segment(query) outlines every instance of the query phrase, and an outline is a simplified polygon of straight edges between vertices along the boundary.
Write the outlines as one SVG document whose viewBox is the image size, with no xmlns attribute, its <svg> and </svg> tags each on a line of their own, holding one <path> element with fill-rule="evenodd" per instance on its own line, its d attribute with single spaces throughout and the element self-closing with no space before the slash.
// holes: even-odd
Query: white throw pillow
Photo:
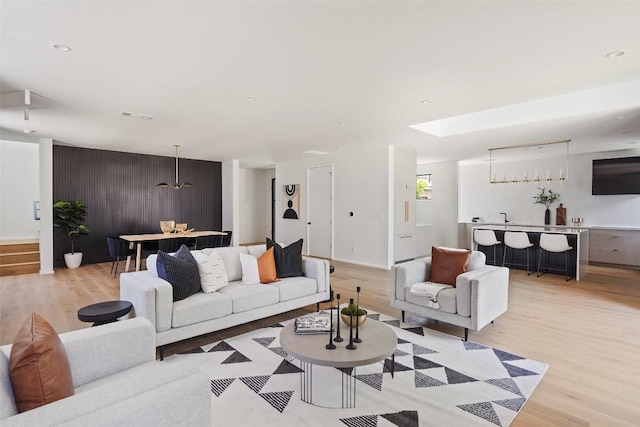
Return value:
<svg viewBox="0 0 640 427">
<path fill-rule="evenodd" d="M 257 258 L 249 254 L 239 253 L 240 261 L 242 268 L 242 282 L 245 284 L 260 284 L 260 279 Z"/>
<path fill-rule="evenodd" d="M 225 266 L 219 252 L 213 251 L 207 255 L 201 252 L 191 252 L 198 264 L 198 268 L 200 276 L 201 285 L 203 293 L 212 293 L 228 285 L 229 284 Z"/>
</svg>

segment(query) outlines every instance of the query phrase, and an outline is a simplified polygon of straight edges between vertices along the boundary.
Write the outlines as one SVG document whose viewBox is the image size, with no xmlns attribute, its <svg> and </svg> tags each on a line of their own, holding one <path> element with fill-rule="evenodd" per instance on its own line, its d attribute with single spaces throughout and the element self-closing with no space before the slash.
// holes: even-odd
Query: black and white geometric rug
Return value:
<svg viewBox="0 0 640 427">
<path fill-rule="evenodd" d="M 193 363 L 210 376 L 213 418 L 215 426 L 290 426 L 294 425 L 315 426 L 383 427 L 454 426 L 509 426 L 546 373 L 548 365 L 418 326 L 402 322 L 386 315 L 369 312 L 369 321 L 380 321 L 389 325 L 399 338 L 395 357 L 395 377 L 391 378 L 391 359 L 356 369 L 356 407 L 348 409 L 330 409 L 311 405 L 300 401 L 300 366 L 297 361 L 288 362 L 278 339 L 280 330 L 286 322 L 201 347 L 188 352 L 166 358 L 164 363 Z M 341 373 L 338 369 L 315 366 L 313 373 L 314 393 L 340 397 Z M 366 324 L 360 332 L 366 340 Z"/>
</svg>

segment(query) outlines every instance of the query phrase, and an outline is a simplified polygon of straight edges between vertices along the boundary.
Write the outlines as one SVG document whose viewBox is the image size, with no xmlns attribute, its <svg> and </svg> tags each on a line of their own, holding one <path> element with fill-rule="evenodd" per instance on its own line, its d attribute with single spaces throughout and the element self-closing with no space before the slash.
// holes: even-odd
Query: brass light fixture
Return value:
<svg viewBox="0 0 640 427">
<path fill-rule="evenodd" d="M 489 149 L 489 183 L 494 184 L 521 183 L 550 181 L 558 181 L 562 182 L 568 180 L 569 168 L 569 147 L 570 139 L 555 141 L 494 148 Z M 560 167 L 557 175 L 549 168 L 546 162 L 534 159 L 530 156 L 526 156 L 526 160 L 528 164 L 532 169 L 524 169 L 521 175 L 516 171 L 508 171 L 497 167 L 497 163 L 500 161 L 498 153 L 504 154 L 503 160 L 511 158 L 518 159 L 518 154 L 523 155 L 528 150 L 536 149 L 541 152 L 551 149 L 556 149 L 555 155 L 564 155 L 564 166 Z M 546 174 L 543 172 L 546 168 Z"/>
<path fill-rule="evenodd" d="M 179 180 L 178 157 L 178 149 L 179 145 L 174 145 L 175 149 L 175 184 L 170 184 L 166 182 L 162 182 L 156 185 L 156 187 L 171 188 L 178 190 L 184 187 L 191 187 L 193 184 L 189 182 L 180 183 Z"/>
</svg>

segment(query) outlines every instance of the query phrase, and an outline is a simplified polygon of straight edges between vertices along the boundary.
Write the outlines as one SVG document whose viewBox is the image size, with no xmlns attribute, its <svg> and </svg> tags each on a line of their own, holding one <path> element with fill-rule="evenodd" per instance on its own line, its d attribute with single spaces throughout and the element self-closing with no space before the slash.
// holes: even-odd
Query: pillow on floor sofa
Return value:
<svg viewBox="0 0 640 427">
<path fill-rule="evenodd" d="M 228 278 L 223 260 L 219 253 L 215 250 L 207 254 L 200 252 L 195 252 L 192 254 L 197 262 L 201 285 L 202 291 L 205 293 L 212 293 L 228 285 Z"/>
<path fill-rule="evenodd" d="M 176 256 L 172 256 L 162 251 L 158 251 L 157 264 L 158 277 L 162 278 L 171 284 L 173 289 L 173 301 L 179 301 L 188 297 L 202 290 L 197 262 L 189 252 L 188 256 L 183 253 L 182 255 L 186 260 L 177 257 L 180 251 L 175 254 Z"/>
<path fill-rule="evenodd" d="M 248 254 L 240 253 L 239 255 L 242 268 L 242 282 L 245 284 L 256 284 L 261 283 L 265 284 L 274 282 L 279 280 L 276 273 L 276 266 L 274 256 L 274 249 L 270 248 L 258 257 Z"/>
<path fill-rule="evenodd" d="M 282 246 L 268 238 L 267 237 L 266 242 L 267 249 L 273 247 L 277 274 L 277 277 L 282 278 L 304 276 L 304 272 L 302 268 L 302 254 L 303 238 L 283 248 Z"/>
<path fill-rule="evenodd" d="M 431 274 L 430 281 L 436 283 L 456 286 L 456 279 L 458 275 L 467 271 L 471 252 L 467 250 L 453 250 L 436 247 L 432 247 Z"/>
<path fill-rule="evenodd" d="M 74 387 L 70 368 L 64 347 L 53 327 L 43 318 L 33 312 L 25 321 L 20 328 L 12 346 L 9 361 L 9 374 L 15 398 L 15 402 L 19 412 L 24 412 L 67 397 L 74 395 Z"/>
</svg>

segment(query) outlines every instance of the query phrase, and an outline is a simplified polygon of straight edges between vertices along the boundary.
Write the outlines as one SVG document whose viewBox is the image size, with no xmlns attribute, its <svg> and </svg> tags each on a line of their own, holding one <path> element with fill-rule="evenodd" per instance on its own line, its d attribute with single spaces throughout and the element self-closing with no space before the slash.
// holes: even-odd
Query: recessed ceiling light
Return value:
<svg viewBox="0 0 640 427">
<path fill-rule="evenodd" d="M 632 141 L 627 144 L 637 144 L 637 141 Z"/>
<path fill-rule="evenodd" d="M 328 154 L 328 152 L 316 150 L 307 150 L 302 152 L 298 153 L 300 154 L 304 154 L 317 155 L 324 155 Z"/>
<path fill-rule="evenodd" d="M 423 101 L 422 99 L 421 104 L 431 104 L 431 101 L 426 99 L 424 100 Z"/>
<path fill-rule="evenodd" d="M 620 116 L 616 117 L 618 120 L 621 120 L 625 118 L 625 116 Z"/>
<path fill-rule="evenodd" d="M 52 43 L 51 46 L 56 49 L 63 52 L 70 52 L 71 50 L 72 49 L 68 46 L 64 44 L 60 44 Z"/>
<path fill-rule="evenodd" d="M 608 58 L 614 58 L 622 56 L 627 52 L 623 50 L 619 50 L 610 52 L 605 56 Z"/>
<path fill-rule="evenodd" d="M 36 133 L 36 131 L 31 129 L 23 129 L 23 132 L 26 134 L 32 134 Z"/>
<path fill-rule="evenodd" d="M 252 97 L 246 97 L 245 100 L 251 102 L 256 101 L 256 99 Z"/>
<path fill-rule="evenodd" d="M 343 126 L 347 123 L 343 122 L 340 122 L 338 124 L 341 126 Z"/>
<path fill-rule="evenodd" d="M 123 111 L 119 113 L 121 116 L 139 119 L 145 120 L 149 120 L 153 119 L 153 116 L 136 113 L 124 111 Z"/>
<path fill-rule="evenodd" d="M 628 130 L 627 131 L 623 131 L 622 134 L 629 134 L 633 132 L 634 131 Z"/>
</svg>

